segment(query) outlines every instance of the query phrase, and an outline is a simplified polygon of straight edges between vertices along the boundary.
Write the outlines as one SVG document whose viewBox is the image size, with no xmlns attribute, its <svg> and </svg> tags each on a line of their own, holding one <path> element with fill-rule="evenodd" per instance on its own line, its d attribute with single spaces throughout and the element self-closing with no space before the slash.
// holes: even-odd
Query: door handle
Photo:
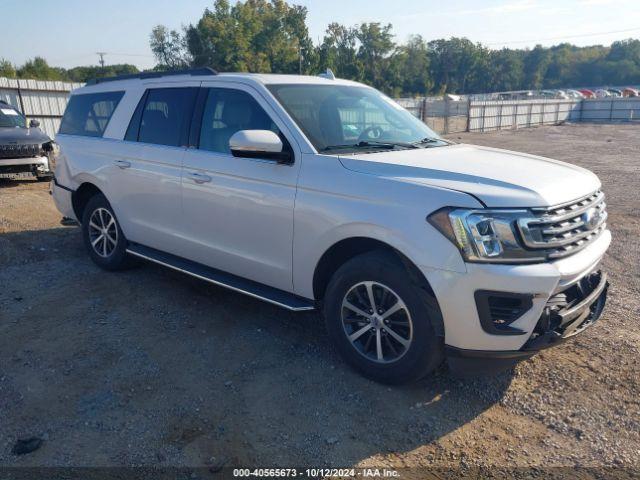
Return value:
<svg viewBox="0 0 640 480">
<path fill-rule="evenodd" d="M 212 177 L 208 175 L 202 174 L 195 172 L 189 174 L 190 177 L 195 183 L 200 184 L 207 183 L 212 181 Z"/>
<path fill-rule="evenodd" d="M 131 163 L 127 161 L 121 160 L 118 160 L 114 161 L 114 164 L 121 169 L 131 168 Z"/>
</svg>

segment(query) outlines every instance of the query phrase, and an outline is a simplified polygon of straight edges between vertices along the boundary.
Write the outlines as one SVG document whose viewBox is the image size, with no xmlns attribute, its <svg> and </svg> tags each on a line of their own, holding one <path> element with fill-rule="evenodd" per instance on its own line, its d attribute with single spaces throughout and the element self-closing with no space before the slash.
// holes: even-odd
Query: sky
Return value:
<svg viewBox="0 0 640 480">
<path fill-rule="evenodd" d="M 452 0 L 445 1 L 418 0 L 287 0 L 308 7 L 308 24 L 313 42 L 320 43 L 328 23 L 337 22 L 349 26 L 364 22 L 392 23 L 396 41 L 401 44 L 412 34 L 421 34 L 426 40 L 463 36 L 493 48 L 509 47 L 518 48 L 532 47 L 539 43 L 545 46 L 568 42 L 581 46 L 599 44 L 608 45 L 617 39 L 640 38 L 640 2 L 636 0 Z M 131 63 L 141 68 L 149 68 L 155 64 L 148 42 L 151 29 L 159 23 L 178 29 L 183 25 L 197 22 L 205 8 L 213 6 L 213 0 L 103 0 L 98 2 L 87 0 L 0 0 L 0 11 L 4 12 L 0 38 L 0 56 L 18 65 L 35 56 L 42 56 L 52 65 L 67 68 L 80 65 L 97 65 L 99 51 L 106 52 L 106 64 Z"/>
</svg>

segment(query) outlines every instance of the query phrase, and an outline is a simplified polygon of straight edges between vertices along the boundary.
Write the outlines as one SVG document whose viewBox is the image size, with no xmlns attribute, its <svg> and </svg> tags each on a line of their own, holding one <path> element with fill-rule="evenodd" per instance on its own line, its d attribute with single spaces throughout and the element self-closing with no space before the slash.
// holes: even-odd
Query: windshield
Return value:
<svg viewBox="0 0 640 480">
<path fill-rule="evenodd" d="M 15 128 L 17 127 L 22 128 L 26 128 L 26 121 L 25 117 L 12 107 L 7 105 L 0 105 L 0 128 Z"/>
<path fill-rule="evenodd" d="M 448 144 L 422 122 L 392 100 L 381 93 L 371 88 L 345 85 L 274 84 L 267 87 L 296 122 L 317 150 L 321 152 L 330 150 L 359 151 L 363 149 L 406 148 L 418 148 L 418 145 L 444 145 Z"/>
</svg>

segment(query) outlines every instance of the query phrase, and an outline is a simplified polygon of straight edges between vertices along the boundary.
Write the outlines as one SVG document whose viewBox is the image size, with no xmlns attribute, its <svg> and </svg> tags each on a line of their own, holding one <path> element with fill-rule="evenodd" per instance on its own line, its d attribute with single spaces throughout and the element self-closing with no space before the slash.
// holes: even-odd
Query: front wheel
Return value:
<svg viewBox="0 0 640 480">
<path fill-rule="evenodd" d="M 325 294 L 324 309 L 328 332 L 338 350 L 346 361 L 364 376 L 383 383 L 398 384 L 417 380 L 435 369 L 443 361 L 443 339 L 436 335 L 433 324 L 438 313 L 428 293 L 417 284 L 397 256 L 391 252 L 375 251 L 355 257 L 338 269 L 332 278 Z"/>
<path fill-rule="evenodd" d="M 83 240 L 90 257 L 97 265 L 106 270 L 120 270 L 131 266 L 131 261 L 126 252 L 127 241 L 119 225 L 111 206 L 104 195 L 98 194 L 90 199 L 83 212 L 82 224 Z"/>
</svg>

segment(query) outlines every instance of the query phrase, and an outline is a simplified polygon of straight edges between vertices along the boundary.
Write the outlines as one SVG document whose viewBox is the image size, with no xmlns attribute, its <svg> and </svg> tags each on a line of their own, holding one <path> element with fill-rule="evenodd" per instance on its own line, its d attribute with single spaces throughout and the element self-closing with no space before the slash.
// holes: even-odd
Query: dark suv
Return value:
<svg viewBox="0 0 640 480">
<path fill-rule="evenodd" d="M 36 178 L 40 180 L 49 180 L 52 176 L 53 142 L 45 133 L 41 131 L 37 120 L 31 120 L 28 125 L 26 119 L 14 106 L 0 100 L 0 178 Z"/>
</svg>

